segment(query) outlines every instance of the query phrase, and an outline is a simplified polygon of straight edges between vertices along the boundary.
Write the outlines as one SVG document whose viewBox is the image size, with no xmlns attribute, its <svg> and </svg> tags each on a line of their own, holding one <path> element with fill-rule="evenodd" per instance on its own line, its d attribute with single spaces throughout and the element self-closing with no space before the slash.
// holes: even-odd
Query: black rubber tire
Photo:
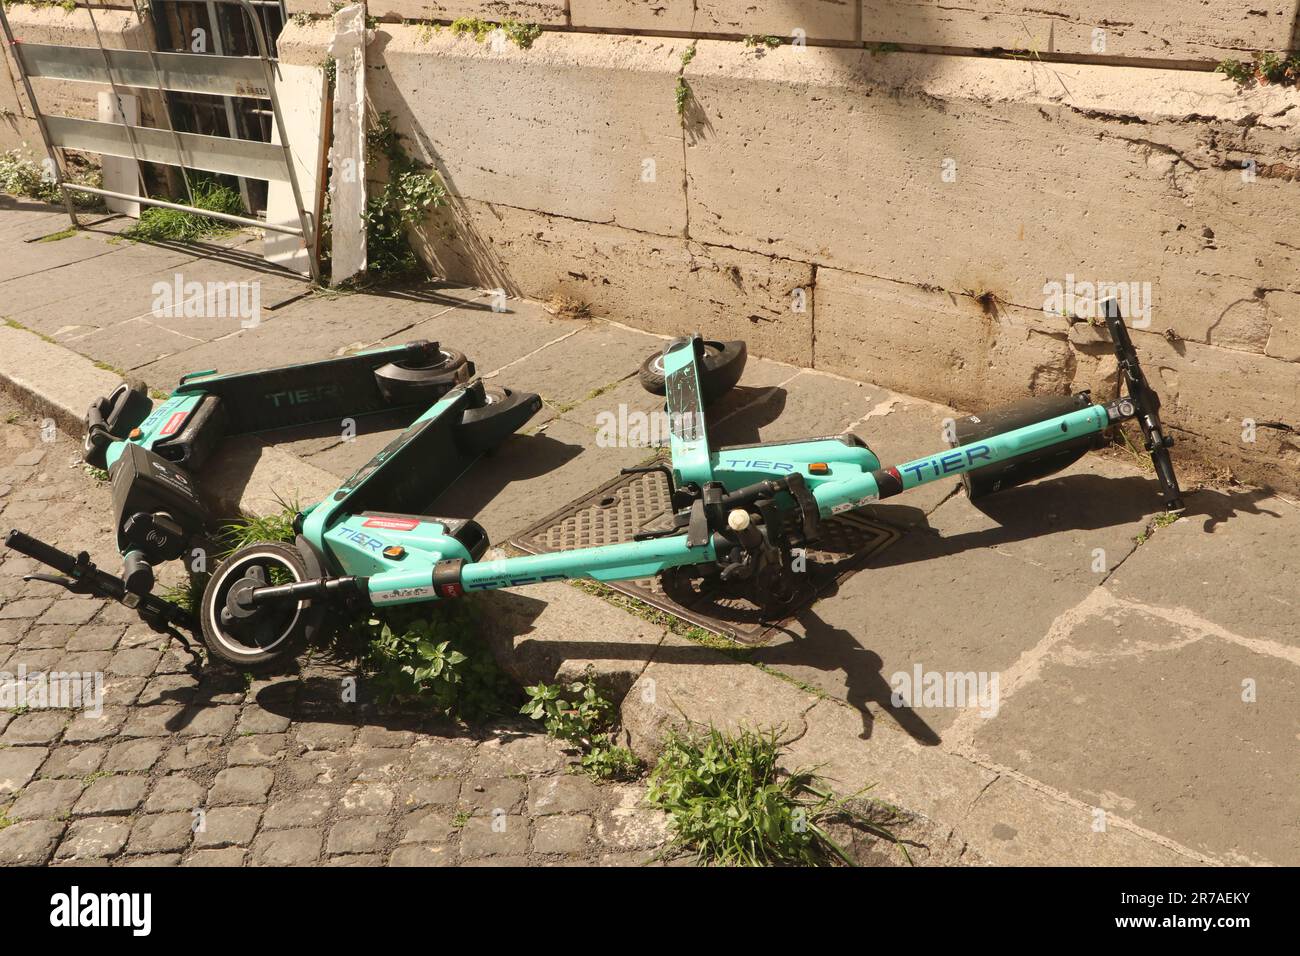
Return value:
<svg viewBox="0 0 1300 956">
<path fill-rule="evenodd" d="M 432 404 L 457 385 L 466 381 L 473 375 L 473 368 L 463 352 L 443 347 L 436 363 L 420 364 L 406 360 L 386 364 L 374 370 L 376 382 L 384 399 L 393 405 Z"/>
<path fill-rule="evenodd" d="M 745 342 L 738 340 L 725 342 L 706 339 L 704 343 L 704 366 L 700 373 L 702 390 L 706 401 L 715 399 L 737 384 L 745 367 L 747 352 Z M 647 357 L 638 371 L 638 377 L 642 387 L 652 394 L 664 396 L 666 390 L 663 367 L 663 352 L 656 352 Z"/>
<path fill-rule="evenodd" d="M 535 394 L 516 391 L 510 388 L 483 385 L 484 401 L 463 411 L 458 433 L 466 448 L 481 453 L 490 451 L 511 434 L 541 408 L 541 401 Z"/>
<path fill-rule="evenodd" d="M 214 571 L 205 588 L 199 610 L 201 634 L 210 656 L 242 670 L 262 670 L 292 658 L 307 643 L 319 639 L 326 620 L 326 608 L 322 603 L 306 600 L 298 602 L 290 615 L 281 607 L 267 612 L 281 615 L 286 619 L 272 623 L 272 641 L 252 644 L 236 630 L 222 626 L 219 614 L 225 605 L 230 586 L 255 564 L 271 564 L 290 571 L 296 581 L 310 580 L 315 561 L 307 562 L 296 548 L 284 544 L 267 542 L 245 546 L 227 557 Z M 257 562 L 256 558 L 266 558 L 266 562 Z"/>
</svg>

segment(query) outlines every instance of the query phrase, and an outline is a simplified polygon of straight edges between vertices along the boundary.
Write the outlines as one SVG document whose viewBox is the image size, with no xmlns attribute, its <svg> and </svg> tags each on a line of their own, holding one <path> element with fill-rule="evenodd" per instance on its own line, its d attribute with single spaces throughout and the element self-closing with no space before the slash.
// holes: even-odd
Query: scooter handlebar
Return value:
<svg viewBox="0 0 1300 956">
<path fill-rule="evenodd" d="M 1159 413 L 1161 405 L 1159 395 L 1148 385 L 1116 299 L 1107 299 L 1102 304 L 1102 311 L 1107 323 L 1115 350 L 1120 372 L 1123 377 L 1128 395 L 1135 407 L 1136 417 L 1143 434 L 1145 450 L 1149 452 L 1162 489 L 1166 510 L 1181 512 L 1184 508 L 1181 492 L 1168 450 L 1175 441 L 1164 433 Z"/>
<path fill-rule="evenodd" d="M 76 557 L 32 537 L 16 529 L 8 531 L 4 542 L 6 547 L 32 558 L 66 575 L 73 575 L 76 564 Z"/>
</svg>

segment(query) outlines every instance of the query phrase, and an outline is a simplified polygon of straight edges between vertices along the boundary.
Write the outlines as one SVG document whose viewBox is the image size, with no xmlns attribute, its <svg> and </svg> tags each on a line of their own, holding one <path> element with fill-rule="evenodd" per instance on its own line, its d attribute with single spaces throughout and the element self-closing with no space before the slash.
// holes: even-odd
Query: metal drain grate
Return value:
<svg viewBox="0 0 1300 956">
<path fill-rule="evenodd" d="M 822 521 L 822 533 L 816 548 L 809 548 L 802 590 L 783 618 L 763 621 L 760 609 L 748 599 L 730 593 L 720 584 L 669 578 L 667 591 L 659 577 L 608 583 L 616 590 L 708 630 L 747 643 L 762 643 L 772 630 L 794 618 L 828 588 L 863 567 L 875 555 L 902 537 L 899 530 L 856 514 L 846 514 Z M 513 546 L 528 553 L 544 553 L 629 541 L 636 533 L 672 527 L 670 492 L 666 478 L 658 472 L 619 476 L 542 519 L 510 541 Z"/>
</svg>

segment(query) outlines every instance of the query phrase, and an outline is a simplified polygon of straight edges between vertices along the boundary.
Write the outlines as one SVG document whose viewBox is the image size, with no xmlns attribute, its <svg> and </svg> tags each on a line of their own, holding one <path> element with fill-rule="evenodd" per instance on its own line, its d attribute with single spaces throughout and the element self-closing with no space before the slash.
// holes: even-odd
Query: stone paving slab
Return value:
<svg viewBox="0 0 1300 956">
<path fill-rule="evenodd" d="M 1113 605 L 1101 605 L 1048 653 L 1005 704 L 997 719 L 980 725 L 971 746 L 1001 764 L 1207 855 L 1234 862 L 1294 865 L 1300 860 L 1300 820 L 1296 813 L 1296 780 L 1300 778 L 1300 652 L 1279 658 L 1209 633 L 1186 621 L 1162 619 L 1117 599 Z M 1225 781 L 1240 782 L 1227 793 Z"/>
<path fill-rule="evenodd" d="M 1188 609 L 1191 615 L 1251 638 L 1300 649 L 1300 575 L 1300 504 L 1283 497 L 1270 496 L 1247 488 L 1226 492 L 1206 489 L 1188 496 L 1188 516 L 1152 535 L 1112 576 L 1107 585 L 1120 597 L 1168 608 Z"/>
</svg>

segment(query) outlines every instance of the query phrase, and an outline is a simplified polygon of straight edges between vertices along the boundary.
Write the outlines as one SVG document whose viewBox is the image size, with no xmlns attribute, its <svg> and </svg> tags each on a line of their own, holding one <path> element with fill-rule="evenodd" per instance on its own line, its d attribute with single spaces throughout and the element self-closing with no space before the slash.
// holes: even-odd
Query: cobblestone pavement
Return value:
<svg viewBox="0 0 1300 956">
<path fill-rule="evenodd" d="M 649 860 L 666 837 L 663 815 L 639 805 L 643 784 L 603 785 L 565 771 L 570 759 L 554 741 L 516 723 L 469 729 L 428 721 L 379 717 L 364 708 L 331 703 L 341 671 L 320 667 L 264 681 L 210 669 L 191 673 L 192 660 L 177 643 L 146 628 L 127 608 L 21 579 L 35 563 L 7 551 L 0 558 L 0 684 L 12 694 L 24 666 L 27 680 L 51 671 L 103 673 L 103 713 L 37 707 L 0 709 L 0 865 L 402 865 L 638 864 Z M 76 442 L 56 432 L 41 433 L 41 422 L 0 396 L 0 527 L 17 527 L 73 552 L 86 548 L 101 567 L 116 569 L 109 487 L 84 471 Z"/>
</svg>

